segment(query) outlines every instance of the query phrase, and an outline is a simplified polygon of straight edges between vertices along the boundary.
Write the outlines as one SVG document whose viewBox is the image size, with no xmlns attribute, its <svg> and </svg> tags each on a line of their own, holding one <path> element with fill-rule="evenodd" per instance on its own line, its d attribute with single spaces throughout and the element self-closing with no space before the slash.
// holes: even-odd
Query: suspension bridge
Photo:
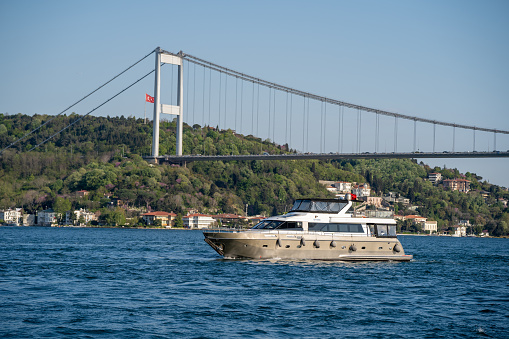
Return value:
<svg viewBox="0 0 509 339">
<path fill-rule="evenodd" d="M 149 57 L 155 54 L 155 68 L 114 95 L 31 149 L 35 149 L 56 135 L 124 93 L 154 73 L 153 114 L 153 134 L 151 154 L 143 157 L 149 161 L 179 163 L 189 161 L 240 160 L 337 159 L 374 158 L 468 158 L 509 157 L 509 131 L 442 121 L 382 110 L 327 97 L 296 89 L 242 73 L 183 52 L 171 53 L 158 47 L 102 85 L 55 116 L 59 116 L 101 89 Z M 227 155 L 205 154 L 193 154 L 193 150 L 184 149 L 183 141 L 184 123 L 190 126 L 207 126 L 236 134 L 250 135 L 280 145 L 283 154 L 234 154 Z M 161 114 L 176 116 L 176 154 L 159 154 L 160 128 Z M 0 153 L 19 142 L 51 121 L 45 123 L 2 149 Z M 296 152 L 288 152 L 291 148 Z"/>
</svg>

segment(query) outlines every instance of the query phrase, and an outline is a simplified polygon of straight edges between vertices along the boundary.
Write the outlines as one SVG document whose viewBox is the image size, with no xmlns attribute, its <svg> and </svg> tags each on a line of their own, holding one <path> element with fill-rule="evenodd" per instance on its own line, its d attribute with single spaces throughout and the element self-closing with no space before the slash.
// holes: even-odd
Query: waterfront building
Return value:
<svg viewBox="0 0 509 339">
<path fill-rule="evenodd" d="M 184 225 L 185 228 L 199 228 L 197 229 L 209 228 L 211 227 L 217 222 L 212 216 L 203 214 L 195 213 L 194 214 L 190 214 L 182 218 Z"/>
<path fill-rule="evenodd" d="M 53 211 L 55 210 L 51 209 L 46 209 L 48 210 L 39 211 L 37 214 L 37 225 L 40 226 L 51 226 L 57 224 L 57 220 L 58 214 Z"/>
<path fill-rule="evenodd" d="M 437 221 L 426 220 L 424 224 L 424 231 L 429 231 L 430 234 L 438 232 L 437 231 Z"/>
<path fill-rule="evenodd" d="M 155 225 L 157 221 L 160 221 L 161 225 L 161 226 L 165 227 L 170 228 L 174 225 L 174 221 L 177 215 L 175 213 L 171 212 L 170 213 L 161 211 L 156 211 L 154 212 L 150 212 L 143 214 L 142 215 L 142 219 L 144 220 L 147 225 Z"/>
<path fill-rule="evenodd" d="M 66 214 L 65 223 L 69 225 L 78 225 L 78 224 L 81 226 L 90 222 L 94 220 L 97 220 L 95 213 L 90 212 L 84 209 L 78 209 L 80 210 L 71 211 L 67 211 Z M 72 214 L 76 215 L 75 216 L 73 221 L 73 219 Z M 80 218 L 82 219 L 82 223 L 80 224 Z"/>
<path fill-rule="evenodd" d="M 22 221 L 22 215 L 21 210 L 20 208 L 12 209 L 8 208 L 10 209 L 0 211 L 0 220 L 3 220 L 5 224 L 10 225 L 19 226 Z"/>
<path fill-rule="evenodd" d="M 456 225 L 458 226 L 453 226 L 454 233 L 451 235 L 454 237 L 466 237 L 466 227 L 464 226 Z"/>
</svg>

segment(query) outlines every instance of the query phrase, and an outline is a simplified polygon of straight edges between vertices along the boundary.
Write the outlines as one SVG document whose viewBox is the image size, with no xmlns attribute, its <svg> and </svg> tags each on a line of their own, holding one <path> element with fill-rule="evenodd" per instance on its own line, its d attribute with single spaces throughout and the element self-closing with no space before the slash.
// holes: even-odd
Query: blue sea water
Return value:
<svg viewBox="0 0 509 339">
<path fill-rule="evenodd" d="M 319 338 L 509 338 L 509 239 L 399 236 L 406 252 L 414 255 L 414 260 L 406 263 L 348 263 L 342 262 L 222 260 L 204 241 L 201 231 L 64 228 L 0 227 L 0 337 L 25 338 L 58 337 L 89 338 Z"/>
</svg>

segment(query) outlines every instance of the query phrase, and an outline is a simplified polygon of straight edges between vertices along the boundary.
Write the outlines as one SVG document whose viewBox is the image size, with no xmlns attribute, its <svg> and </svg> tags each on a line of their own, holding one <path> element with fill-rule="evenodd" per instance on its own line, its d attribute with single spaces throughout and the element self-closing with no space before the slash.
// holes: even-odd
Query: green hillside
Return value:
<svg viewBox="0 0 509 339">
<path fill-rule="evenodd" d="M 249 215 L 282 213 L 290 208 L 294 199 L 304 197 L 332 197 L 319 180 L 352 181 L 370 184 L 376 195 L 394 192 L 410 199 L 411 203 L 418 206 L 417 213 L 437 221 L 440 229 L 448 229 L 462 219 L 470 220 L 477 228 L 489 230 L 492 235 L 505 235 L 509 233 L 509 211 L 498 199 L 509 199 L 509 192 L 471 173 L 463 174 L 471 183 L 472 191 L 467 194 L 436 187 L 426 180 L 428 173 L 438 171 L 446 178 L 463 177 L 456 169 L 433 168 L 408 160 L 295 161 L 197 162 L 188 164 L 184 167 L 173 165 L 152 165 L 143 160 L 141 156 L 150 154 L 152 135 L 152 124 L 144 124 L 142 119 L 119 117 L 86 117 L 32 152 L 27 151 L 79 117 L 78 115 L 62 116 L 43 126 L 53 116 L 37 115 L 0 115 L 0 147 L 4 148 L 20 137 L 38 127 L 39 129 L 3 153 L 0 168 L 0 208 L 21 207 L 30 212 L 47 208 L 64 209 L 69 206 L 101 211 L 106 216 L 115 212 L 135 217 L 148 208 L 184 214 L 191 208 L 204 213 L 245 213 L 246 205 Z M 214 128 L 185 125 L 183 154 L 251 154 L 292 152 L 287 145 L 277 145 L 252 136 L 239 135 L 230 130 L 218 131 Z M 175 154 L 175 123 L 162 121 L 160 135 L 160 154 Z M 108 207 L 120 199 L 126 208 L 114 210 Z M 81 190 L 91 191 L 87 198 L 78 198 L 75 192 Z M 400 205 L 395 207 L 399 214 L 416 212 L 406 210 Z M 490 192 L 486 201 L 481 195 L 481 191 Z"/>
</svg>

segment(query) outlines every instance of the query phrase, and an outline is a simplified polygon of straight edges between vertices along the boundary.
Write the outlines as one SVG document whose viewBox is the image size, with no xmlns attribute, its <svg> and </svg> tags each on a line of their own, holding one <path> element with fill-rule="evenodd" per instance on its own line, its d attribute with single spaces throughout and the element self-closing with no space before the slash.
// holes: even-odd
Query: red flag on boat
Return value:
<svg viewBox="0 0 509 339">
<path fill-rule="evenodd" d="M 146 94 L 146 102 L 154 103 L 154 97 L 150 96 L 151 95 Z"/>
</svg>

